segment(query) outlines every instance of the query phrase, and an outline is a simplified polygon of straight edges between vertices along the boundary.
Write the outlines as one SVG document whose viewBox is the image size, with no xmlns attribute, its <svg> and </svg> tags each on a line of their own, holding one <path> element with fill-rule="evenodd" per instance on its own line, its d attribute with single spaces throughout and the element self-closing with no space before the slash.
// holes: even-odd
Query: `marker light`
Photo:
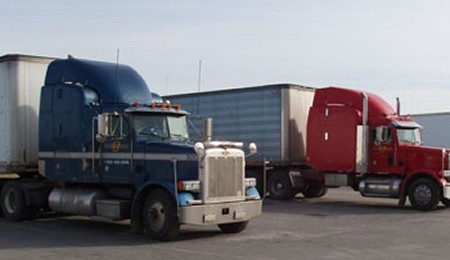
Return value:
<svg viewBox="0 0 450 260">
<path fill-rule="evenodd" d="M 135 101 L 133 105 L 135 106 L 133 107 L 137 107 L 135 108 L 139 107 L 139 102 L 137 101 Z"/>
<path fill-rule="evenodd" d="M 177 187 L 179 191 L 186 191 L 199 192 L 200 190 L 200 181 L 196 180 L 198 181 L 180 181 L 177 183 Z"/>
</svg>

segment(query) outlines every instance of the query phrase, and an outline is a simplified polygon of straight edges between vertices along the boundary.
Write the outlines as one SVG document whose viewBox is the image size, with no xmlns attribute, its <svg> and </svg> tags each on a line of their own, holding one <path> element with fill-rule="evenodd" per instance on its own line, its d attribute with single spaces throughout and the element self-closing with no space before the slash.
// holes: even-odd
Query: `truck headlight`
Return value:
<svg viewBox="0 0 450 260">
<path fill-rule="evenodd" d="M 192 181 L 179 181 L 177 185 L 178 192 L 179 191 L 184 191 L 199 192 L 200 190 L 200 181 L 196 180 Z"/>
<path fill-rule="evenodd" d="M 198 156 L 203 156 L 205 151 L 205 148 L 203 143 L 197 142 L 196 144 L 195 142 L 194 149 L 195 151 Z"/>
<path fill-rule="evenodd" d="M 245 178 L 245 186 L 246 188 L 251 187 L 255 187 L 256 185 L 256 178 Z"/>
</svg>

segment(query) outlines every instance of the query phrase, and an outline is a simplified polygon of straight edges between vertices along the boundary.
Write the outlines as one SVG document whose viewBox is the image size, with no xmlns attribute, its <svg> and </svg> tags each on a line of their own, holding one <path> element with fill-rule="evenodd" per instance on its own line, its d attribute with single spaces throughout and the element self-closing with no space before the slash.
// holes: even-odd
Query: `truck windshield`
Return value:
<svg viewBox="0 0 450 260">
<path fill-rule="evenodd" d="M 184 140 L 188 139 L 186 116 L 159 115 L 138 114 L 134 116 L 134 124 L 137 136 L 137 140 L 153 140 L 158 139 L 163 140 L 167 139 Z"/>
<path fill-rule="evenodd" d="M 421 135 L 420 128 L 404 128 L 406 129 L 401 128 L 397 128 L 397 133 L 399 141 L 405 143 L 420 144 L 421 142 Z"/>
</svg>

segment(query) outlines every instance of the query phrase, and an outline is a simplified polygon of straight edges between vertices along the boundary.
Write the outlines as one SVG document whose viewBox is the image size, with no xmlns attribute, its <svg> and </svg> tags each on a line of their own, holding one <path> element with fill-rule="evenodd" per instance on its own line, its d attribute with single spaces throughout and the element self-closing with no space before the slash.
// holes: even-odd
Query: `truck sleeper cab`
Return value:
<svg viewBox="0 0 450 260">
<path fill-rule="evenodd" d="M 39 176 L 10 181 L 3 186 L 0 203 L 5 216 L 12 220 L 20 220 L 32 217 L 35 212 L 49 209 L 55 212 L 82 215 L 103 219 L 131 219 L 134 229 L 143 229 L 154 238 L 165 240 L 173 238 L 177 235 L 180 224 L 208 225 L 217 223 L 224 232 L 238 232 L 243 230 L 251 218 L 261 214 L 262 202 L 255 188 L 255 180 L 245 178 L 245 157 L 241 143 L 221 142 L 198 142 L 195 147 L 190 143 L 186 125 L 187 112 L 166 102 L 160 103 L 152 102 L 152 95 L 142 78 L 129 66 L 86 60 L 68 59 L 54 61 L 49 66 L 44 86 L 41 92 L 41 104 L 39 118 Z M 30 197 L 40 198 L 34 201 Z"/>
<path fill-rule="evenodd" d="M 381 98 L 373 94 L 347 89 L 330 87 L 316 90 L 314 101 L 309 113 L 307 137 L 307 164 L 319 173 L 324 175 L 324 184 L 329 187 L 350 186 L 359 191 L 363 196 L 376 197 L 397 198 L 402 206 L 408 196 L 413 207 L 419 210 L 430 210 L 435 208 L 441 200 L 446 206 L 450 197 L 447 176 L 449 168 L 449 150 L 441 148 L 427 147 L 421 145 L 421 126 L 413 121 L 410 116 L 401 116 L 397 113 Z"/>
</svg>

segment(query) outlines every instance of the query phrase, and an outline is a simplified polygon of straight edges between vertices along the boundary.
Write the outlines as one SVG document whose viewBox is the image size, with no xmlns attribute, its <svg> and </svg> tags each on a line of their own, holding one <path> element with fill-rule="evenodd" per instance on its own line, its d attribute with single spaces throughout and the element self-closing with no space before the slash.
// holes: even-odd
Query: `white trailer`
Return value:
<svg viewBox="0 0 450 260">
<path fill-rule="evenodd" d="M 48 64 L 54 59 L 53 58 L 24 55 L 13 55 L 0 56 L 0 173 L 19 173 L 36 170 L 38 162 L 38 118 L 40 89 L 43 84 Z"/>
</svg>

